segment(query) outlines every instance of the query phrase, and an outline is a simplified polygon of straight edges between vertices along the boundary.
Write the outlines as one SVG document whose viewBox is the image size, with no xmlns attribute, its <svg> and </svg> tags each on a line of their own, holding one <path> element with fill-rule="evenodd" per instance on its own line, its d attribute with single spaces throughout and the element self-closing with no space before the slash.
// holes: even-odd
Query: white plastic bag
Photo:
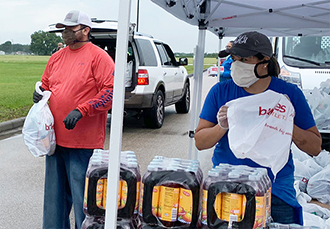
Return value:
<svg viewBox="0 0 330 229">
<path fill-rule="evenodd" d="M 262 93 L 245 97 L 230 101 L 226 104 L 229 108 L 227 113 L 229 128 L 228 137 L 229 141 L 229 145 L 232 151 L 237 158 L 249 158 L 259 164 L 270 168 L 275 176 L 284 166 L 288 160 L 292 138 L 294 112 L 294 108 L 287 97 L 271 90 L 268 90 Z"/>
<path fill-rule="evenodd" d="M 330 130 L 330 93 L 329 95 L 330 87 L 330 79 L 326 79 L 328 80 L 321 82 L 320 87 L 319 89 L 315 87 L 312 91 L 308 90 L 303 90 L 305 96 L 307 100 L 313 114 L 316 124 L 317 128 L 320 130 Z"/>
<path fill-rule="evenodd" d="M 46 155 L 51 155 L 54 153 L 56 144 L 55 138 L 54 125 L 54 119 L 52 114 L 47 103 L 50 97 L 51 93 L 50 91 L 46 91 L 42 92 L 39 87 L 42 82 L 38 81 L 35 87 L 36 91 L 44 97 L 38 102 L 34 104 L 31 108 L 25 120 L 22 131 L 25 144 L 33 156 L 38 157 Z"/>
<path fill-rule="evenodd" d="M 306 153 L 302 151 L 292 142 L 291 149 L 291 151 L 293 158 L 298 160 L 302 162 L 303 161 L 311 158 L 311 156 L 310 156 Z"/>
<path fill-rule="evenodd" d="M 307 192 L 312 198 L 316 199 L 320 202 L 326 204 L 330 204 L 330 164 L 327 166 L 321 171 L 310 178 L 308 183 L 307 186 Z"/>
<path fill-rule="evenodd" d="M 327 151 L 326 150 L 322 150 L 319 154 L 318 156 L 313 157 L 316 163 L 322 167 L 325 167 L 330 164 L 330 153 Z"/>
<path fill-rule="evenodd" d="M 305 192 L 306 192 L 307 185 L 309 181 L 310 178 L 322 170 L 323 168 L 316 163 L 314 159 L 310 157 L 310 158 L 302 162 L 296 159 L 292 159 L 294 160 L 295 169 L 294 174 L 294 179 L 299 181 L 299 187 L 300 191 Z"/>
<path fill-rule="evenodd" d="M 320 217 L 316 215 L 303 211 L 304 226 L 308 226 L 313 228 L 328 229 L 326 225 L 326 221 L 324 220 Z"/>
</svg>

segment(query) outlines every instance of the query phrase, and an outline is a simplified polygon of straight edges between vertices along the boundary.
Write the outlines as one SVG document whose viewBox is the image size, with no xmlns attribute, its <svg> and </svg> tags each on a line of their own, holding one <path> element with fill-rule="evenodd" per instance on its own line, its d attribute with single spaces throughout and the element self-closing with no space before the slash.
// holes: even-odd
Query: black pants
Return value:
<svg viewBox="0 0 330 229">
<path fill-rule="evenodd" d="M 271 200 L 271 215 L 274 221 L 274 222 L 279 223 L 287 224 L 291 223 L 295 223 L 294 214 L 294 208 L 282 200 L 277 197 L 272 195 Z"/>
</svg>

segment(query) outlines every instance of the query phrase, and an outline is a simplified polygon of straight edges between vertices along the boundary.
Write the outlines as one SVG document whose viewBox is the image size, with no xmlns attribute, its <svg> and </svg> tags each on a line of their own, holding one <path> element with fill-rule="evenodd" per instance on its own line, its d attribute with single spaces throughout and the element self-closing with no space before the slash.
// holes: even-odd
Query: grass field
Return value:
<svg viewBox="0 0 330 229">
<path fill-rule="evenodd" d="M 31 106 L 33 105 L 32 96 L 36 82 L 39 81 L 47 63 L 49 56 L 32 56 L 10 55 L 0 55 L 0 89 L 1 87 L 0 96 L 0 122 L 22 117 L 26 116 Z M 205 58 L 204 63 L 204 68 L 207 68 L 218 61 L 214 58 Z M 188 65 L 186 67 L 189 74 L 193 72 L 193 65 Z M 187 63 L 193 64 L 193 59 L 189 58 Z"/>
<path fill-rule="evenodd" d="M 50 56 L 18 56 L 2 55 L 0 58 L 0 86 L 1 90 L 0 95 L 0 122 L 16 118 L 22 117 L 27 115 L 28 111 L 33 104 L 32 95 L 34 90 L 35 82 L 40 80 L 45 67 L 48 60 Z"/>
</svg>

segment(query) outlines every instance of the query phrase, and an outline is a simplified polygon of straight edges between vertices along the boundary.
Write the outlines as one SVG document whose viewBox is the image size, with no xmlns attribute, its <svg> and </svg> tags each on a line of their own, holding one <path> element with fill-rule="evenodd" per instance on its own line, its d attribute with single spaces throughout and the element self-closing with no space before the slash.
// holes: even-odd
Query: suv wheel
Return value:
<svg viewBox="0 0 330 229">
<path fill-rule="evenodd" d="M 189 83 L 185 83 L 184 92 L 182 99 L 176 103 L 175 104 L 175 108 L 177 113 L 188 113 L 190 108 L 190 92 Z"/>
<path fill-rule="evenodd" d="M 149 109 L 145 109 L 144 112 L 144 122 L 146 127 L 153 128 L 158 128 L 162 127 L 164 120 L 164 115 L 165 117 L 164 110 L 164 96 L 163 92 L 159 90 L 157 92 L 153 102 L 153 107 Z"/>
</svg>

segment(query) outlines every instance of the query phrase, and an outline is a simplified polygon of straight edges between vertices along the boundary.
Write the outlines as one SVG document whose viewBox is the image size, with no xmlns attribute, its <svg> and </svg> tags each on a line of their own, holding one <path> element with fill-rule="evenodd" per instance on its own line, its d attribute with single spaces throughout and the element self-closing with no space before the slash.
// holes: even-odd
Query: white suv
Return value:
<svg viewBox="0 0 330 229">
<path fill-rule="evenodd" d="M 188 62 L 186 58 L 181 58 L 178 63 L 169 45 L 148 35 L 134 33 L 134 26 L 130 26 L 130 35 L 128 47 L 127 70 L 125 77 L 125 102 L 124 108 L 126 112 L 133 111 L 137 112 L 143 116 L 144 122 L 147 127 L 156 128 L 160 128 L 164 121 L 164 107 L 175 104 L 177 113 L 188 113 L 190 106 L 190 83 L 186 69 L 181 65 L 187 65 Z M 90 38 L 91 42 L 106 50 L 115 61 L 116 40 L 117 30 L 117 22 L 115 21 L 92 19 L 93 23 Z M 51 24 L 47 31 L 52 32 L 60 32 Z"/>
</svg>

